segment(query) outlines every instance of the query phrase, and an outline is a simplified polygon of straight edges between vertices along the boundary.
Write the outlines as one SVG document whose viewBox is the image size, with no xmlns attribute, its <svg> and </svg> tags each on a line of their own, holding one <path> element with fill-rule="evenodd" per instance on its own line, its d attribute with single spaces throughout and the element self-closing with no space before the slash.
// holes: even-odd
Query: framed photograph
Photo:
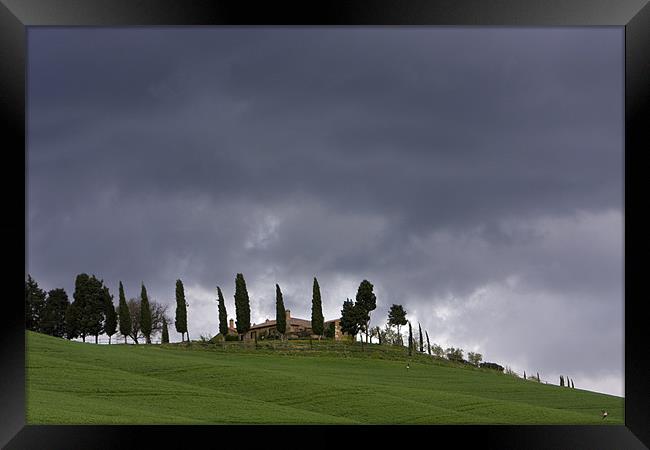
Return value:
<svg viewBox="0 0 650 450">
<path fill-rule="evenodd" d="M 8 212 L 5 230 L 14 237 L 23 229 L 24 301 L 6 301 L 1 394 L 5 411 L 0 439 L 5 448 L 141 448 L 161 445 L 196 447 L 210 443 L 261 445 L 297 438 L 336 445 L 365 445 L 369 436 L 397 446 L 408 438 L 507 448 L 643 449 L 650 445 L 647 335 L 642 307 L 642 266 L 635 258 L 641 238 L 644 127 L 650 95 L 650 8 L 647 1 L 545 2 L 403 1 L 247 4 L 233 1 L 0 0 L 0 94 L 5 126 Z"/>
</svg>

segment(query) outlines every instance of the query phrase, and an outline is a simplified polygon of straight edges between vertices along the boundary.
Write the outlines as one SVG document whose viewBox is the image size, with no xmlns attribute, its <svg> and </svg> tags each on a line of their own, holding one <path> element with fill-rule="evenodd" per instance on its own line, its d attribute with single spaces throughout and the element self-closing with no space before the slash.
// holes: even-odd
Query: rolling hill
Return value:
<svg viewBox="0 0 650 450">
<path fill-rule="evenodd" d="M 227 346 L 195 342 L 190 346 L 179 344 L 153 345 L 99 345 L 79 343 L 27 331 L 27 381 L 27 424 L 369 424 L 623 424 L 624 398 L 533 382 L 489 370 L 460 365 L 423 355 L 409 358 L 401 348 L 373 345 L 361 352 L 358 344 L 321 342 L 284 344 L 266 342 L 255 349 L 234 342 Z M 608 410 L 609 418 L 602 420 L 600 410 Z"/>
</svg>

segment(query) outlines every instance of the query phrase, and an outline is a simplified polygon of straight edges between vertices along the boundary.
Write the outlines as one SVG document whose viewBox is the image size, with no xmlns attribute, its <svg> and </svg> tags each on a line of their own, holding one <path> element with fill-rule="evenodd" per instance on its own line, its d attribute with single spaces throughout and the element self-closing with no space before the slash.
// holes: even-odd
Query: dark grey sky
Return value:
<svg viewBox="0 0 650 450">
<path fill-rule="evenodd" d="M 234 316 L 234 276 L 243 271 L 252 300 L 252 322 L 274 317 L 274 284 L 279 282 L 293 316 L 309 318 L 312 276 L 319 277 L 326 318 L 338 317 L 344 298 L 353 296 L 364 277 L 374 283 L 379 303 L 371 321 L 382 326 L 391 303 L 403 303 L 411 320 L 422 324 L 436 343 L 481 352 L 485 359 L 556 382 L 560 373 L 574 378 L 576 386 L 623 396 L 623 28 L 485 28 L 385 27 L 375 28 L 189 28 L 74 29 L 36 28 L 29 29 L 28 118 L 28 270 L 44 288 L 64 287 L 71 297 L 76 273 L 96 273 L 116 292 L 121 279 L 129 297 L 137 297 L 142 280 L 153 298 L 169 304 L 173 315 L 175 279 L 184 280 L 191 336 L 217 333 L 216 284 L 225 292 L 229 316 Z"/>
</svg>

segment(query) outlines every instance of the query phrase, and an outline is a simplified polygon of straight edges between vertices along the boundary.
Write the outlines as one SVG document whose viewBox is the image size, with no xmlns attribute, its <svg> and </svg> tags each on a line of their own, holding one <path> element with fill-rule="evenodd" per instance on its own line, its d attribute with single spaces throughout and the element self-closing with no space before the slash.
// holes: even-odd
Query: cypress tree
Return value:
<svg viewBox="0 0 650 450">
<path fill-rule="evenodd" d="M 161 343 L 164 344 L 169 343 L 169 338 L 167 322 L 165 318 L 163 318 L 162 332 Z"/>
<path fill-rule="evenodd" d="M 412 331 L 412 327 L 410 321 L 408 322 L 409 328 L 409 347 L 408 345 L 409 356 L 412 356 L 413 340 Z"/>
<path fill-rule="evenodd" d="M 364 330 L 366 334 L 366 342 L 368 342 L 369 336 L 369 332 L 370 312 L 376 309 L 376 296 L 373 292 L 373 286 L 368 280 L 364 280 L 360 283 L 356 297 L 356 306 L 364 312 L 365 319 Z M 362 314 L 360 310 L 360 315 Z"/>
<path fill-rule="evenodd" d="M 70 304 L 67 294 L 63 288 L 58 288 L 49 291 L 47 297 L 40 322 L 40 331 L 44 333 L 57 337 L 66 337 L 66 313 L 67 309 Z"/>
<path fill-rule="evenodd" d="M 537 381 L 540 382 L 539 372 L 537 372 Z"/>
<path fill-rule="evenodd" d="M 141 331 L 145 337 L 146 343 L 151 344 L 152 320 L 151 311 L 148 298 L 147 292 L 144 284 L 142 284 L 141 293 L 140 318 L 140 325 Z"/>
<path fill-rule="evenodd" d="M 109 292 L 108 288 L 104 286 L 105 318 L 104 328 L 104 332 L 109 338 L 109 344 L 111 343 L 112 335 L 116 333 L 117 327 L 117 316 L 114 304 L 113 303 L 113 296 Z"/>
<path fill-rule="evenodd" d="M 564 380 L 562 375 L 560 375 L 560 386 L 564 386 Z"/>
<path fill-rule="evenodd" d="M 524 369 L 523 376 L 523 378 L 526 379 L 526 374 Z"/>
<path fill-rule="evenodd" d="M 228 335 L 227 311 L 225 306 L 225 302 L 221 291 L 219 286 L 217 286 L 218 302 L 219 326 L 219 331 L 224 338 Z"/>
<path fill-rule="evenodd" d="M 574 389 L 575 388 L 574 385 L 573 379 L 571 379 L 571 388 Z"/>
<path fill-rule="evenodd" d="M 40 331 L 40 325 L 46 302 L 46 294 L 44 290 L 39 288 L 37 283 L 29 274 L 25 283 L 25 313 L 26 329 L 34 331 Z"/>
<path fill-rule="evenodd" d="M 277 331 L 281 334 L 283 339 L 286 332 L 286 312 L 283 301 L 283 296 L 280 288 L 278 284 L 276 284 L 276 327 Z"/>
<path fill-rule="evenodd" d="M 250 303 L 245 281 L 242 273 L 238 273 L 236 276 L 235 285 L 235 296 L 234 294 L 236 311 L 236 327 L 240 336 L 240 340 L 243 340 L 243 336 L 250 328 Z"/>
<path fill-rule="evenodd" d="M 185 299 L 184 291 L 184 287 L 182 282 L 179 278 L 176 282 L 176 292 L 175 290 L 177 304 L 176 309 L 176 318 L 175 323 L 176 331 L 180 333 L 182 337 L 182 341 L 184 341 L 184 335 L 188 332 L 187 327 L 187 303 Z M 188 335 L 188 342 L 189 340 L 189 333 Z"/>
<path fill-rule="evenodd" d="M 424 353 L 424 344 L 421 326 L 419 322 L 418 324 L 419 328 L 419 349 L 420 353 Z"/>
<path fill-rule="evenodd" d="M 126 300 L 123 286 L 121 280 L 119 283 L 119 326 L 120 334 L 124 335 L 124 339 L 125 345 L 127 342 L 127 336 L 131 335 L 132 329 L 132 321 L 129 309 Z"/>
<path fill-rule="evenodd" d="M 431 355 L 431 348 L 428 333 L 425 329 L 425 332 L 427 343 L 428 354 Z"/>
<path fill-rule="evenodd" d="M 324 330 L 324 319 L 322 311 L 322 307 L 321 296 L 319 285 L 315 276 L 314 278 L 313 286 L 312 303 L 311 320 L 312 330 L 313 334 L 318 335 L 320 340 L 323 334 Z"/>
</svg>

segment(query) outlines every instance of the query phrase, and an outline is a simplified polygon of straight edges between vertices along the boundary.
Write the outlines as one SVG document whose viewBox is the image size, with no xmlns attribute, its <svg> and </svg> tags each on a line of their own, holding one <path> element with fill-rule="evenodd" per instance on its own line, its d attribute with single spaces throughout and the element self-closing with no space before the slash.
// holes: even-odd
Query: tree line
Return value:
<svg viewBox="0 0 650 450">
<path fill-rule="evenodd" d="M 25 284 L 26 322 L 28 329 L 70 339 L 80 337 L 85 342 L 87 336 L 95 336 L 96 343 L 100 334 L 106 334 L 109 338 L 109 343 L 118 330 L 125 340 L 129 337 L 137 344 L 143 338 L 148 345 L 154 333 L 161 333 L 161 343 L 169 342 L 166 306 L 149 299 L 145 284 L 141 284 L 140 297 L 127 300 L 122 282 L 118 286 L 118 305 L 114 308 L 113 297 L 103 281 L 95 276 L 83 273 L 76 276 L 73 299 L 71 303 L 64 289 L 58 288 L 45 293 L 29 274 Z M 370 327 L 371 312 L 376 309 L 377 303 L 373 284 L 364 279 L 360 284 L 354 301 L 348 298 L 343 303 L 340 323 L 341 331 L 353 337 L 362 334 L 361 344 L 367 343 L 375 336 L 382 343 L 403 344 L 400 328 L 409 323 L 409 355 L 415 350 L 418 341 L 420 352 L 424 353 L 424 341 L 419 323 L 419 341 L 413 337 L 410 323 L 406 318 L 406 312 L 402 305 L 392 305 L 388 315 L 388 324 L 385 330 Z M 250 330 L 250 301 L 243 273 L 237 273 L 235 279 L 235 289 L 236 329 L 240 339 Z M 320 337 L 334 337 L 334 323 L 325 330 L 320 287 L 315 276 L 312 285 L 311 316 L 312 333 Z M 187 325 L 187 304 L 182 281 L 177 279 L 175 293 L 176 298 L 175 327 L 182 341 L 190 341 Z M 287 330 L 286 315 L 281 288 L 276 283 L 276 329 L 284 339 Z M 228 316 L 221 287 L 217 286 L 219 330 L 222 335 L 228 335 Z M 429 354 L 443 356 L 442 348 L 429 344 L 428 332 L 425 331 L 427 342 L 426 348 Z M 447 356 L 451 359 L 462 360 L 462 349 L 448 349 Z M 471 362 L 480 362 L 480 354 L 471 354 Z M 397 333 L 392 333 L 392 327 L 397 327 Z"/>
<path fill-rule="evenodd" d="M 72 303 L 63 288 L 53 289 L 46 293 L 29 274 L 25 283 L 26 329 L 68 339 L 81 338 L 85 342 L 87 336 L 94 336 L 97 344 L 99 334 L 106 334 L 111 342 L 112 336 L 119 332 L 124 338 L 125 344 L 128 336 L 138 345 L 141 338 L 149 345 L 153 334 L 161 333 L 161 343 L 169 343 L 167 306 L 150 299 L 143 282 L 139 297 L 127 300 L 122 282 L 118 286 L 118 306 L 114 306 L 113 297 L 105 283 L 94 275 L 83 273 L 76 276 Z M 417 352 L 479 367 L 491 368 L 503 372 L 505 368 L 495 363 L 482 361 L 482 354 L 469 351 L 465 360 L 463 349 L 451 347 L 444 349 L 437 344 L 430 344 L 428 332 L 418 322 L 418 337 L 414 336 L 411 322 L 406 318 L 407 312 L 401 304 L 392 304 L 389 310 L 387 323 L 384 329 L 370 326 L 371 314 L 377 307 L 377 300 L 372 283 L 364 279 L 360 284 L 354 301 L 348 297 L 343 303 L 341 311 L 340 329 L 355 340 L 359 334 L 362 347 L 375 337 L 381 344 L 404 345 L 401 327 L 408 325 L 408 353 L 410 357 Z M 250 301 L 243 273 L 237 273 L 235 279 L 236 330 L 240 340 L 250 329 Z M 334 338 L 335 331 L 334 322 L 325 330 L 320 286 L 315 276 L 312 284 L 311 315 L 312 334 L 322 337 Z M 187 304 L 182 281 L 177 279 L 175 288 L 176 306 L 174 323 L 176 331 L 181 334 L 181 342 L 190 341 L 187 323 Z M 283 340 L 287 336 L 286 311 L 280 286 L 276 283 L 276 329 Z M 221 287 L 217 286 L 219 332 L 225 337 L 229 333 L 228 316 Z M 560 386 L 573 387 L 573 380 L 560 376 Z"/>
<path fill-rule="evenodd" d="M 137 345 L 142 338 L 147 344 L 151 343 L 151 337 L 160 332 L 162 343 L 169 343 L 167 306 L 149 298 L 145 285 L 141 284 L 140 296 L 127 299 L 122 282 L 118 284 L 118 305 L 114 306 L 114 298 L 103 280 L 93 275 L 83 273 L 76 276 L 72 303 L 63 287 L 54 289 L 46 293 L 29 274 L 25 283 L 25 320 L 27 329 L 58 337 L 70 339 L 80 338 L 86 343 L 86 337 L 94 336 L 97 344 L 99 335 L 104 334 L 108 336 L 110 345 L 113 336 L 119 332 L 124 338 L 125 344 L 130 337 Z M 176 293 L 177 301 L 176 320 L 176 330 L 183 335 L 187 334 L 187 315 L 182 282 L 178 279 Z"/>
</svg>

